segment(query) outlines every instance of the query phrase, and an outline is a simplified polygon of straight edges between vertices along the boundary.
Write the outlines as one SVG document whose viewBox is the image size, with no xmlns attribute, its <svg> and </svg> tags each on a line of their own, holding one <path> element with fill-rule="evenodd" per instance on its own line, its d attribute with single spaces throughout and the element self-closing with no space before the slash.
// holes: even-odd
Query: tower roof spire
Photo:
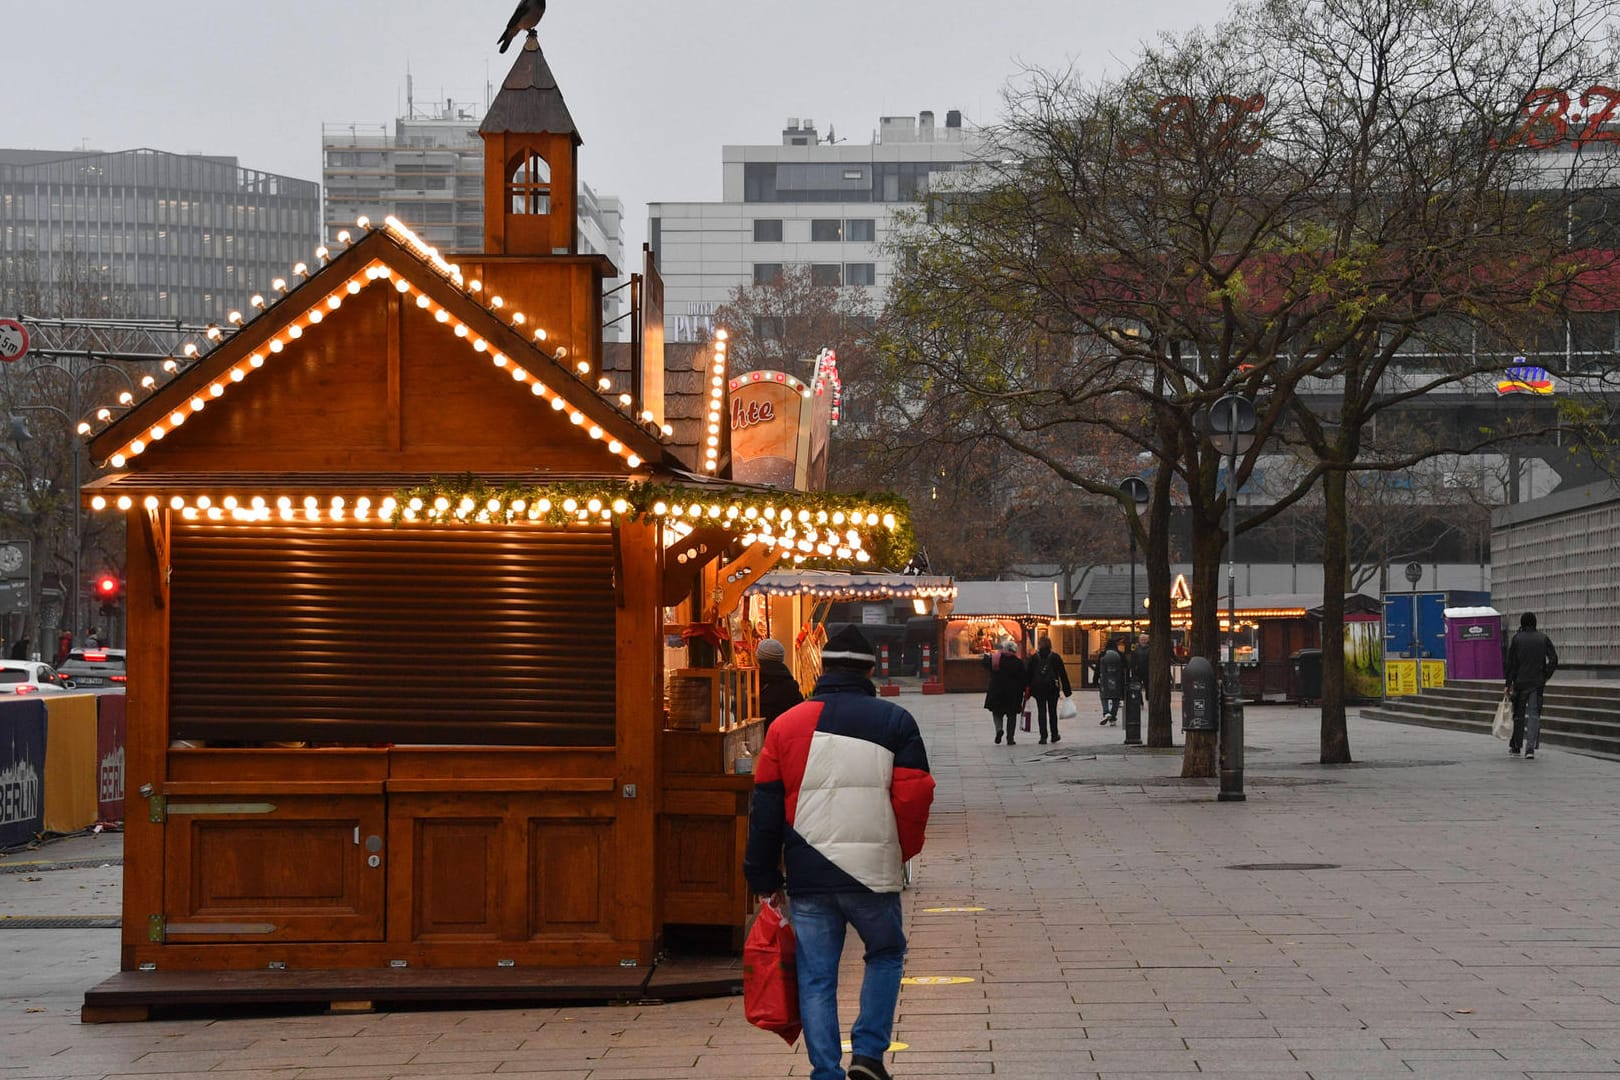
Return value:
<svg viewBox="0 0 1620 1080">
<path fill-rule="evenodd" d="M 532 32 L 491 105 L 479 129 L 481 133 L 561 134 L 570 136 L 577 147 L 583 141 L 573 121 L 556 80 Z"/>
</svg>

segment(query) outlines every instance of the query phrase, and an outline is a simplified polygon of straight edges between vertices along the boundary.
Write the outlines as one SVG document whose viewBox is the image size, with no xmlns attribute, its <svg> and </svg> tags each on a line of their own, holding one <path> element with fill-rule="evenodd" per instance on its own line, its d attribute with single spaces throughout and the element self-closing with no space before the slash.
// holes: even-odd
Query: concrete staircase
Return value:
<svg viewBox="0 0 1620 1080">
<path fill-rule="evenodd" d="M 1542 744 L 1620 760 L 1620 683 L 1562 682 L 1555 678 L 1544 694 L 1540 739 Z M 1502 682 L 1465 680 L 1448 683 L 1444 688 L 1425 690 L 1419 696 L 1387 699 L 1382 705 L 1360 708 L 1362 718 L 1489 734 L 1495 709 L 1503 694 Z"/>
</svg>

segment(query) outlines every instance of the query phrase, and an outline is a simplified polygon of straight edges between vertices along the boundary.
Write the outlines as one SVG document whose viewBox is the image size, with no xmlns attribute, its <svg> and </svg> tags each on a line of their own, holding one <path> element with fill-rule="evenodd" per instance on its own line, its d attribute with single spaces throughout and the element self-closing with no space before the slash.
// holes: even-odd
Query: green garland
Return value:
<svg viewBox="0 0 1620 1080">
<path fill-rule="evenodd" d="M 770 489 L 703 487 L 675 483 L 631 482 L 612 479 L 493 485 L 474 475 L 434 478 L 424 485 L 395 491 L 394 524 L 544 524 L 557 527 L 630 518 L 645 522 L 717 525 L 744 535 L 759 534 L 768 521 L 772 535 L 782 536 L 784 511 L 798 541 L 813 529 L 812 551 L 792 550 L 800 565 L 825 568 L 877 570 L 904 566 L 917 548 L 907 502 L 892 494 L 778 491 Z M 848 545 L 846 533 L 853 528 L 861 539 L 860 549 Z M 869 557 L 864 562 L 854 553 L 859 550 Z"/>
</svg>

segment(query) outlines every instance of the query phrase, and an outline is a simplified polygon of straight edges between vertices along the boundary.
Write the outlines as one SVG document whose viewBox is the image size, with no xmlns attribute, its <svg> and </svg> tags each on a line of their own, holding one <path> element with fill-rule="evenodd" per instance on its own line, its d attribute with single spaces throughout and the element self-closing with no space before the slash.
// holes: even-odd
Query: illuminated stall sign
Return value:
<svg viewBox="0 0 1620 1080">
<path fill-rule="evenodd" d="M 817 490 L 825 487 L 826 435 L 832 404 L 831 396 L 812 394 L 809 387 L 792 376 L 776 371 L 753 371 L 730 380 L 731 473 L 734 480 L 798 490 Z"/>
</svg>

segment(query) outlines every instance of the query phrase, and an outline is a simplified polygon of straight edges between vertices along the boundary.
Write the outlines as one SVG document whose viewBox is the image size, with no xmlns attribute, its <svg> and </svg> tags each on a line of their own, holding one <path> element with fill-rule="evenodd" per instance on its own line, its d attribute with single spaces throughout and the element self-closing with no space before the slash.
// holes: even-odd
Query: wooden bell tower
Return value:
<svg viewBox="0 0 1620 1080">
<path fill-rule="evenodd" d="M 485 255 L 573 255 L 578 253 L 578 148 L 582 141 L 552 72 L 536 39 L 530 36 L 479 129 L 485 143 L 484 171 Z"/>
</svg>

